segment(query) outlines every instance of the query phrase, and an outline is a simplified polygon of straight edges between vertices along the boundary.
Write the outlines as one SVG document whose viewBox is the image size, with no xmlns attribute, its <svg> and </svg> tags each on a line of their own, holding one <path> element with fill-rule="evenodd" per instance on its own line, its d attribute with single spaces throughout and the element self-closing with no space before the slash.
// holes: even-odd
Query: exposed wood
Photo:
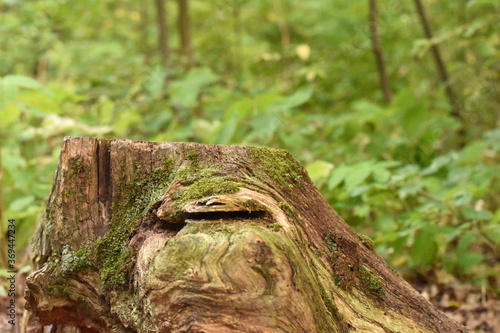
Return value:
<svg viewBox="0 0 500 333">
<path fill-rule="evenodd" d="M 271 332 L 309 333 L 322 332 L 468 332 L 425 300 L 374 252 L 371 240 L 355 233 L 327 203 L 310 180 L 304 168 L 285 151 L 265 148 L 175 143 L 160 143 L 84 138 L 65 138 L 52 193 L 42 222 L 33 241 L 36 271 L 28 277 L 26 294 L 29 329 L 34 332 L 52 324 L 52 332 Z"/>
<path fill-rule="evenodd" d="M 375 56 L 379 78 L 380 85 L 384 98 L 385 103 L 390 104 L 392 97 L 392 93 L 389 82 L 389 78 L 387 74 L 385 62 L 385 58 L 378 30 L 378 17 L 377 0 L 369 0 L 369 8 L 370 34 L 371 38 L 373 51 Z"/>
<path fill-rule="evenodd" d="M 433 41 L 431 45 L 431 50 L 433 57 L 435 63 L 439 74 L 440 79 L 444 85 L 446 95 L 450 103 L 452 108 L 451 115 L 462 123 L 463 121 L 463 117 L 461 111 L 461 105 L 459 100 L 451 84 L 450 77 L 446 66 L 442 58 L 438 45 Z M 432 41 L 433 37 L 432 29 L 426 14 L 425 9 L 421 1 L 422 0 L 414 0 L 415 6 L 416 6 L 419 18 L 426 37 L 430 41 Z"/>
</svg>

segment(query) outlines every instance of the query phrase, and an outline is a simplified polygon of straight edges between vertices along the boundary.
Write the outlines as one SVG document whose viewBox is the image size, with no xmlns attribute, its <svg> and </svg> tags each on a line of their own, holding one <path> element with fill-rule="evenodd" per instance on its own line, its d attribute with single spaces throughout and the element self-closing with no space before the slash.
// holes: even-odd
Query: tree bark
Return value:
<svg viewBox="0 0 500 333">
<path fill-rule="evenodd" d="M 388 104 L 391 102 L 392 96 L 392 92 L 390 86 L 385 64 L 384 54 L 378 31 L 378 17 L 377 0 L 369 0 L 369 8 L 370 34 L 371 38 L 373 51 L 375 56 L 379 77 L 380 86 L 383 94 L 385 103 Z"/>
<path fill-rule="evenodd" d="M 36 269 L 27 279 L 27 319 L 29 332 L 40 332 L 44 326 L 52 325 L 52 332 L 313 332 L 468 332 L 436 309 L 384 263 L 374 251 L 372 241 L 356 234 L 324 200 L 309 178 L 304 168 L 285 151 L 267 148 L 175 143 L 160 143 L 84 138 L 65 138 L 53 188 L 43 220 L 33 240 L 34 265 Z"/>
<path fill-rule="evenodd" d="M 161 61 L 164 66 L 168 68 L 170 54 L 169 37 L 167 20 L 167 16 L 166 7 L 164 1 L 166 0 L 155 0 L 156 12 L 157 17 L 158 37 L 158 45 L 161 57 Z"/>
<path fill-rule="evenodd" d="M 439 75 L 440 79 L 445 87 L 445 92 L 448 99 L 450 103 L 452 108 L 451 115 L 463 124 L 463 117 L 461 111 L 461 105 L 459 100 L 451 84 L 450 78 L 445 64 L 442 58 L 438 45 L 433 41 L 431 45 L 431 50 Z M 424 7 L 421 0 L 414 0 L 415 5 L 417 9 L 418 15 L 426 37 L 430 41 L 432 41 L 433 37 L 432 29 L 427 17 Z"/>
</svg>

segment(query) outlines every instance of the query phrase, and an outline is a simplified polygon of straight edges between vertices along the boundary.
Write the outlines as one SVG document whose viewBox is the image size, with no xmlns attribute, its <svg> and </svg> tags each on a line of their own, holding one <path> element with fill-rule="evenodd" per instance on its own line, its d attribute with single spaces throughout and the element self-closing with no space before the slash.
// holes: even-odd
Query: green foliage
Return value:
<svg viewBox="0 0 500 333">
<path fill-rule="evenodd" d="M 37 1 L 9 1 L 2 5 L 2 44 L 7 51 L 0 58 L 0 163 L 2 227 L 7 218 L 17 218 L 19 251 L 25 247 L 49 194 L 63 136 L 115 137 L 157 141 L 192 141 L 201 143 L 262 145 L 286 149 L 299 159 L 331 205 L 357 230 L 372 237 L 377 251 L 402 273 L 444 269 L 458 278 L 499 287 L 493 279 L 500 254 L 499 166 L 500 132 L 498 128 L 498 34 L 495 0 L 427 3 L 436 35 L 433 41 L 423 40 L 419 25 L 412 2 L 390 1 L 380 4 L 379 26 L 394 97 L 388 106 L 379 102 L 381 95 L 369 37 L 367 4 L 363 2 L 330 3 L 318 0 L 298 2 L 281 1 L 192 2 L 190 9 L 195 66 L 186 72 L 178 47 L 174 2 L 168 4 L 172 49 L 169 69 L 162 66 L 156 44 L 158 33 L 151 4 L 128 1 Z M 286 188 L 299 185 L 306 173 L 295 173 L 288 155 L 280 150 L 256 148 L 252 152 L 262 162 L 254 172 L 267 175 L 270 180 Z M 429 54 L 431 43 L 439 44 L 463 108 L 463 124 L 449 116 L 449 106 Z M 116 227 L 117 244 L 110 239 L 105 247 L 117 258 L 107 264 L 110 284 L 121 281 L 110 281 L 128 253 L 123 244 L 139 213 L 130 211 Z M 210 169 L 191 178 L 192 189 L 210 187 Z M 157 188 L 146 198 L 133 198 L 142 210 L 162 189 Z M 222 179 L 226 191 L 236 190 L 229 179 Z M 5 253 L 0 252 L 0 266 L 5 266 Z M 75 256 L 74 266 L 85 264 Z M 461 138 L 456 135 L 460 127 L 465 130 Z M 188 191 L 178 196 L 196 196 Z"/>
</svg>

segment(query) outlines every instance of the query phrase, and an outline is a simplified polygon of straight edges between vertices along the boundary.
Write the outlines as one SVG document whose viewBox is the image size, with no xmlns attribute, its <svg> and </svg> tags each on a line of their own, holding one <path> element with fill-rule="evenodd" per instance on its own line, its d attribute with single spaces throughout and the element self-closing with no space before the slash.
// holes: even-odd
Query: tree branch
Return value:
<svg viewBox="0 0 500 333">
<path fill-rule="evenodd" d="M 436 43 L 432 42 L 431 46 L 431 50 L 439 75 L 440 79 L 445 86 L 445 91 L 448 99 L 452 107 L 451 115 L 462 123 L 463 121 L 463 117 L 461 113 L 461 106 L 457 96 L 453 88 L 452 88 L 448 72 L 445 64 L 443 60 L 439 49 Z M 417 9 L 418 15 L 426 37 L 430 42 L 433 37 L 433 33 L 424 8 L 421 0 L 414 0 Z"/>
</svg>

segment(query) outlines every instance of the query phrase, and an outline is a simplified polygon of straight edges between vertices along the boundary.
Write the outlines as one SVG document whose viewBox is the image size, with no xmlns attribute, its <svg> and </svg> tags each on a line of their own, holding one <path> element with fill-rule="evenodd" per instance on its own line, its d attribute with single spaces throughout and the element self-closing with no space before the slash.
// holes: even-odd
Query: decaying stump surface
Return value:
<svg viewBox="0 0 500 333">
<path fill-rule="evenodd" d="M 52 332 L 308 332 L 468 332 L 428 303 L 408 284 L 386 265 L 374 251 L 370 240 L 355 233 L 322 197 L 309 178 L 304 168 L 285 151 L 266 148 L 173 143 L 161 143 L 85 138 L 65 138 L 54 185 L 43 220 L 33 242 L 36 271 L 27 278 L 28 332 L 41 332 L 51 325 Z"/>
</svg>

